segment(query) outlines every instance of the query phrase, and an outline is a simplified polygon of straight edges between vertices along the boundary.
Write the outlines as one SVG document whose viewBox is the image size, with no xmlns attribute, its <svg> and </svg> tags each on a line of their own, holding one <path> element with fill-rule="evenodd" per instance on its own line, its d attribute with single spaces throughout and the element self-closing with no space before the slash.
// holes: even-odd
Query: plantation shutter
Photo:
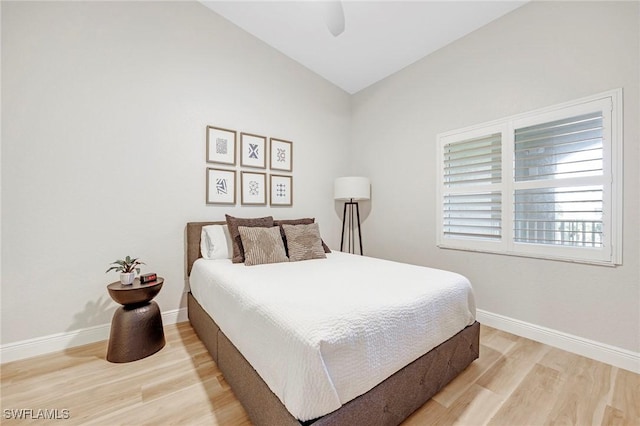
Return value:
<svg viewBox="0 0 640 426">
<path fill-rule="evenodd" d="M 502 195 L 498 186 L 502 179 L 502 144 L 501 133 L 496 133 L 486 136 L 449 143 L 444 146 L 444 166 L 443 181 L 445 189 L 443 204 L 443 233 L 445 237 L 478 239 L 483 240 L 500 240 L 502 236 Z"/>
<path fill-rule="evenodd" d="M 603 119 L 602 112 L 599 112 L 527 127 L 515 130 L 515 181 L 570 178 L 603 175 Z"/>
<path fill-rule="evenodd" d="M 603 113 L 599 111 L 591 113 L 516 129 L 514 135 L 514 174 L 515 182 L 514 205 L 514 242 L 580 247 L 603 247 L 603 207 L 604 193 L 601 181 L 603 174 Z"/>
</svg>

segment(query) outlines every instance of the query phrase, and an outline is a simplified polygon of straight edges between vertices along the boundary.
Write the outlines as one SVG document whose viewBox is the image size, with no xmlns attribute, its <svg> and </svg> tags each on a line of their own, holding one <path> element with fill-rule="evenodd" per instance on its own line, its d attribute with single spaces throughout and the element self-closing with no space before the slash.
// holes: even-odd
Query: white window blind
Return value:
<svg viewBox="0 0 640 426">
<path fill-rule="evenodd" d="M 622 177 L 621 132 L 621 89 L 485 124 L 438 135 L 439 186 L 438 199 L 438 243 L 440 247 L 453 248 L 604 264 L 621 264 L 621 196 L 619 192 Z"/>
<path fill-rule="evenodd" d="M 447 186 L 466 185 L 475 185 L 489 183 L 497 183 L 501 181 L 501 169 L 502 165 L 501 154 L 502 142 L 500 133 L 496 133 L 485 137 L 446 144 L 444 157 L 445 167 L 445 182 Z"/>
<path fill-rule="evenodd" d="M 543 181 L 543 187 L 532 189 L 516 189 L 514 204 L 515 215 L 514 236 L 516 242 L 581 247 L 602 247 L 604 191 L 602 185 L 592 186 L 593 180 L 588 178 L 603 176 L 603 114 L 601 110 L 590 114 L 585 114 L 526 127 L 515 129 L 515 160 L 514 173 L 516 182 Z M 570 185 L 563 183 L 568 179 L 573 179 Z"/>
<path fill-rule="evenodd" d="M 489 192 L 487 193 L 453 194 L 449 194 L 445 196 L 444 208 L 444 233 L 446 237 L 461 237 L 482 239 L 489 240 L 501 240 L 501 194 L 498 192 Z"/>
<path fill-rule="evenodd" d="M 603 171 L 603 143 L 602 139 L 603 123 L 602 111 L 522 128 L 515 130 L 515 175 L 516 181 L 555 179 L 601 175 Z"/>
<path fill-rule="evenodd" d="M 603 186 L 589 187 L 551 188 L 528 190 L 517 190 L 515 194 L 515 208 L 514 237 L 516 242 L 546 244 L 583 247 L 603 247 L 603 218 L 602 214 L 603 204 Z"/>
<path fill-rule="evenodd" d="M 446 187 L 456 191 L 445 193 L 443 209 L 444 225 L 444 234 L 446 238 L 455 237 L 490 240 L 501 240 L 501 192 L 491 191 L 478 192 L 478 186 L 485 187 L 501 183 L 502 177 L 502 142 L 501 133 L 494 133 L 487 136 L 452 142 L 444 145 L 444 181 Z"/>
</svg>

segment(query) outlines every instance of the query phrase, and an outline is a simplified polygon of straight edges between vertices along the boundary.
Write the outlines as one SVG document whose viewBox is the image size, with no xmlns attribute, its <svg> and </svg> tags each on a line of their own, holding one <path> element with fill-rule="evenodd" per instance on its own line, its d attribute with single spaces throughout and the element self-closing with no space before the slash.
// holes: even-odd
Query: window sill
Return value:
<svg viewBox="0 0 640 426">
<path fill-rule="evenodd" d="M 615 263 L 612 261 L 608 261 L 585 259 L 579 259 L 556 256 L 534 254 L 528 253 L 510 252 L 486 250 L 482 249 L 465 248 L 443 244 L 438 244 L 437 247 L 441 249 L 480 253 L 498 255 L 535 259 L 542 260 L 581 264 L 597 266 L 602 266 L 614 268 L 622 265 L 622 261 Z"/>
</svg>

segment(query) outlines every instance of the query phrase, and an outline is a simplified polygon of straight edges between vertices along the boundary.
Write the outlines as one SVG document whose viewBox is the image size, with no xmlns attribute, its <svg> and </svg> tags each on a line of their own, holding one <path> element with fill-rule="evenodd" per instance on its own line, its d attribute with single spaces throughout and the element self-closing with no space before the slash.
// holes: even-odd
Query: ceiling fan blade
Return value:
<svg viewBox="0 0 640 426">
<path fill-rule="evenodd" d="M 330 32 L 336 37 L 343 33 L 345 29 L 345 17 L 342 2 L 341 0 L 335 0 L 331 1 L 324 2 L 325 6 L 324 15 L 326 25 Z"/>
</svg>

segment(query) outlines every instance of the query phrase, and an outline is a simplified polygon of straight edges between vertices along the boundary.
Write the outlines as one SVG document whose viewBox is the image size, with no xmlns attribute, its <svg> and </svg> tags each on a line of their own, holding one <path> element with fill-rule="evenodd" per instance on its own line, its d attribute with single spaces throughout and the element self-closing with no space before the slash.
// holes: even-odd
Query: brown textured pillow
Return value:
<svg viewBox="0 0 640 426">
<path fill-rule="evenodd" d="M 282 225 L 285 233 L 288 246 L 289 261 L 296 261 L 327 258 L 322 245 L 318 224 L 312 223 L 313 224 L 293 225 Z"/>
<path fill-rule="evenodd" d="M 310 224 L 315 223 L 315 218 L 303 218 L 299 219 L 294 219 L 274 220 L 274 225 L 279 225 L 281 229 L 281 233 L 287 253 L 288 255 L 288 248 L 284 230 L 282 229 L 282 225 L 287 224 L 291 225 Z M 323 249 L 325 253 L 331 253 L 330 248 L 322 241 L 321 241 Z"/>
<path fill-rule="evenodd" d="M 245 265 L 249 266 L 272 263 L 286 262 L 289 260 L 286 255 L 283 242 L 280 234 L 279 227 L 266 228 L 260 227 L 249 227 L 239 226 L 238 230 L 241 236 L 244 249 Z"/>
<path fill-rule="evenodd" d="M 240 263 L 244 262 L 244 252 L 243 245 L 240 234 L 238 230 L 238 226 L 251 227 L 274 227 L 273 217 L 271 216 L 259 218 L 237 218 L 229 215 L 225 215 L 233 246 L 233 254 L 232 263 Z"/>
</svg>

